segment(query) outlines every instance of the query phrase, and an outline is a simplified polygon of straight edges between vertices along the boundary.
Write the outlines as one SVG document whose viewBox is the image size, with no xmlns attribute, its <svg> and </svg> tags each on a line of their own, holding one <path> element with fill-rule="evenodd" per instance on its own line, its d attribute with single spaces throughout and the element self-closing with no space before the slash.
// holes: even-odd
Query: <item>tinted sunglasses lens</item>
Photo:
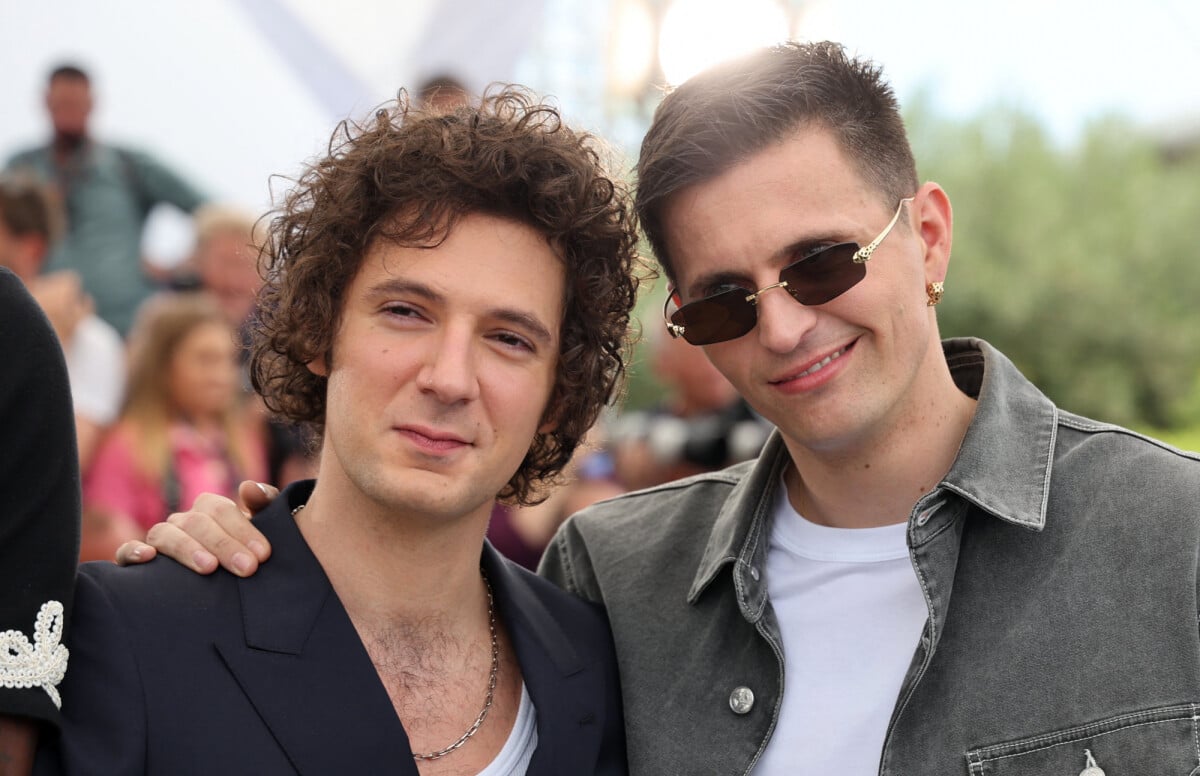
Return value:
<svg viewBox="0 0 1200 776">
<path fill-rule="evenodd" d="M 780 274 L 780 279 L 788 283 L 787 290 L 793 298 L 805 305 L 818 305 L 832 300 L 859 283 L 866 276 L 866 263 L 854 263 L 853 258 L 859 247 L 853 243 L 842 243 L 831 246 L 786 267 Z"/>
<path fill-rule="evenodd" d="M 671 322 L 684 327 L 683 339 L 694 345 L 712 344 L 736 338 L 748 333 L 756 324 L 756 312 L 752 303 L 746 301 L 747 291 L 733 290 L 714 295 L 685 305 L 670 315 Z"/>
</svg>

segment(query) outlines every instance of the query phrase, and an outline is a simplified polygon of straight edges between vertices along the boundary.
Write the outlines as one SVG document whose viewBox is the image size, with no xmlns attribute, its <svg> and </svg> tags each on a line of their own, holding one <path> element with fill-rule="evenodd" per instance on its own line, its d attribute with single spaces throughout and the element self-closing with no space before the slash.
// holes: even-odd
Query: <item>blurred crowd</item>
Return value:
<svg viewBox="0 0 1200 776">
<path fill-rule="evenodd" d="M 281 486 L 314 475 L 317 452 L 301 430 L 275 421 L 251 388 L 246 340 L 262 278 L 257 261 L 263 233 L 256 215 L 211 199 L 200 188 L 146 152 L 101 141 L 88 131 L 93 98 L 89 74 L 75 65 L 53 69 L 46 86 L 46 107 L 53 134 L 47 143 L 12 154 L 0 179 L 0 263 L 22 279 L 50 320 L 64 349 L 73 397 L 84 497 L 81 560 L 110 559 L 121 542 L 138 537 L 169 513 L 188 508 L 199 493 L 213 492 L 235 497 L 238 482 L 248 478 Z M 664 394 L 652 407 L 610 416 L 600 423 L 564 473 L 563 484 L 542 503 L 524 507 L 496 506 L 488 536 L 500 552 L 532 569 L 558 525 L 571 513 L 600 499 L 750 459 L 757 454 L 770 430 L 705 358 L 702 350 L 653 334 L 646 346 L 652 373 Z M 176 208 L 192 217 L 194 242 L 187 260 L 167 271 L 142 256 L 143 232 L 150 213 L 161 204 Z M 418 90 L 418 98 L 431 110 L 467 100 L 467 90 L 452 78 L 439 75 Z"/>
</svg>

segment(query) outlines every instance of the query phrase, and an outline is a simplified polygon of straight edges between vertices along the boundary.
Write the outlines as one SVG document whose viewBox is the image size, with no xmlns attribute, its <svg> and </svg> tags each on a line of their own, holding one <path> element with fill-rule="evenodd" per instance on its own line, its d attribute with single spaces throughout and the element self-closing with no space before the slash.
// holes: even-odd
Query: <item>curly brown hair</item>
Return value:
<svg viewBox="0 0 1200 776">
<path fill-rule="evenodd" d="M 306 368 L 314 359 L 334 363 L 333 344 L 346 291 L 373 242 L 383 239 L 405 246 L 437 246 L 463 216 L 478 213 L 511 219 L 538 230 L 561 257 L 566 269 L 564 310 L 555 384 L 543 420 L 554 422 L 554 430 L 536 435 L 526 457 L 497 498 L 510 503 L 531 504 L 544 499 L 544 486 L 553 482 L 620 383 L 623 376 L 631 312 L 637 296 L 637 225 L 626 184 L 607 172 L 602 145 L 595 137 L 564 126 L 558 111 L 519 87 L 509 86 L 485 94 L 477 104 L 442 113 L 425 113 L 410 105 L 404 93 L 364 123 L 342 122 L 334 133 L 326 155 L 308 166 L 274 213 L 259 262 L 266 282 L 260 295 L 251 348 L 252 382 L 272 410 L 320 434 L 324 423 L 327 380 Z"/>
</svg>

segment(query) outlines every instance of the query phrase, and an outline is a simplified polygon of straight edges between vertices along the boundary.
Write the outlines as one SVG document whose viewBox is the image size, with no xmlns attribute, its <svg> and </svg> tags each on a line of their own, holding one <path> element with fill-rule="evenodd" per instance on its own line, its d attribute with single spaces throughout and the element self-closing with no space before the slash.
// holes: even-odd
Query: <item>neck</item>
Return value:
<svg viewBox="0 0 1200 776">
<path fill-rule="evenodd" d="M 213 415 L 177 413 L 176 421 L 190 427 L 204 436 L 212 436 L 221 434 L 224 429 L 223 417 Z"/>
<path fill-rule="evenodd" d="M 933 389 L 924 392 L 921 403 L 868 437 L 834 450 L 812 450 L 785 439 L 793 464 L 784 475 L 791 505 L 809 521 L 833 527 L 865 528 L 906 522 L 916 502 L 936 486 L 950 469 L 972 419 L 976 403 L 958 389 L 939 354 Z"/>
<path fill-rule="evenodd" d="M 490 511 L 450 525 L 434 526 L 416 516 L 400 514 L 362 497 L 344 498 L 318 483 L 308 503 L 296 516 L 298 526 L 328 576 L 352 620 L 360 627 L 396 623 L 438 623 L 441 627 L 465 619 L 474 621 L 473 613 L 487 602 L 480 571 L 480 555 Z M 403 591 L 403 595 L 381 595 L 380 591 Z"/>
<path fill-rule="evenodd" d="M 53 139 L 53 147 L 56 152 L 61 155 L 67 155 L 77 151 L 83 147 L 88 140 L 86 134 L 64 133 L 56 132 Z"/>
</svg>

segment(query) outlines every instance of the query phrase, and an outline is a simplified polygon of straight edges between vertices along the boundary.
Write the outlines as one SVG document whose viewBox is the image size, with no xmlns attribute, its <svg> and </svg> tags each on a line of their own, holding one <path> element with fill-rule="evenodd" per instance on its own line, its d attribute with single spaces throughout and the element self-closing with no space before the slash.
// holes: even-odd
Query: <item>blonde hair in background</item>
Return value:
<svg viewBox="0 0 1200 776">
<path fill-rule="evenodd" d="M 228 234 L 244 237 L 249 245 L 257 252 L 265 240 L 266 229 L 261 220 L 256 218 L 244 209 L 231 205 L 209 203 L 198 208 L 193 215 L 193 223 L 195 231 L 195 254 L 199 256 L 214 236 L 221 234 Z"/>
<path fill-rule="evenodd" d="M 204 292 L 161 293 L 147 300 L 140 309 L 129 339 L 127 389 L 120 419 L 129 423 L 137 435 L 136 461 L 143 473 L 158 482 L 165 478 L 171 457 L 169 430 L 172 421 L 176 420 L 169 384 L 171 363 L 182 342 L 202 324 L 216 323 L 228 329 L 232 339 L 235 333 L 227 322 L 220 307 Z M 236 400 L 223 414 L 220 421 L 231 460 L 240 471 L 247 471 L 248 458 L 243 436 L 245 419 Z"/>
</svg>

